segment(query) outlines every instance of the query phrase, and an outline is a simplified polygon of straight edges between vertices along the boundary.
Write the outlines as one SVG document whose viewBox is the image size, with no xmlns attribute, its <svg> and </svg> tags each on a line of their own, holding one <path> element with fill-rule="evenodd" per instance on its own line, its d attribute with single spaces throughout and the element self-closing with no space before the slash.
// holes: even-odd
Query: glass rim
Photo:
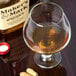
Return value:
<svg viewBox="0 0 76 76">
<path fill-rule="evenodd" d="M 31 16 L 33 9 L 37 7 L 37 6 L 42 4 L 45 3 L 51 4 L 54 5 L 60 9 L 61 13 L 61 17 L 57 23 L 56 21 L 57 24 L 61 22 L 62 18 L 64 13 L 62 7 L 56 3 L 52 2 L 42 2 L 35 4 L 30 11 L 29 17 L 33 22 L 34 23 L 39 26 L 43 26 L 34 21 L 32 17 Z"/>
</svg>

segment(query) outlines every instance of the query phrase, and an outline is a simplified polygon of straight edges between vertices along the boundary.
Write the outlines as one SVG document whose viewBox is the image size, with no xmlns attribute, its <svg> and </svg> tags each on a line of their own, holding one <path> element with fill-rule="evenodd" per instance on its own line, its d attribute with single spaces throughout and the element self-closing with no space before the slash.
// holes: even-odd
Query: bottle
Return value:
<svg viewBox="0 0 76 76">
<path fill-rule="evenodd" d="M 21 21 L 21 19 L 18 20 L 18 18 L 15 19 L 17 19 L 16 22 L 19 21 L 20 21 L 22 22 L 18 22 L 20 23 L 12 26 L 13 25 L 11 25 L 7 27 L 5 23 L 4 22 L 4 20 L 3 22 L 4 24 L 3 25 L 0 23 L 0 38 L 0 42 L 7 42 L 9 44 L 10 48 L 10 50 L 6 55 L 0 56 L 2 60 L 6 63 L 9 62 L 13 62 L 21 59 L 22 58 L 20 57 L 25 58 L 28 53 L 29 52 L 30 52 L 28 48 L 25 44 L 23 38 L 23 33 L 22 35 L 23 31 L 23 28 L 22 28 L 24 24 L 25 21 L 27 23 L 27 15 L 29 15 L 29 12 L 26 12 L 26 10 L 29 11 L 29 7 L 30 8 L 36 3 L 37 3 L 38 0 L 2 0 L 3 1 L 5 1 L 1 3 L 1 1 L 1 0 L 0 0 L 0 14 L 1 14 L 1 10 L 5 10 L 4 9 L 10 8 L 10 10 L 8 12 L 12 11 L 10 7 L 14 6 L 19 4 L 19 5 L 23 7 L 20 8 L 25 8 L 27 5 L 27 9 L 26 7 L 24 14 L 26 16 L 22 16 L 23 21 Z M 16 6 L 16 10 L 17 12 L 18 9 L 17 8 L 19 8 L 19 6 Z M 3 15 L 4 17 L 7 16 L 7 13 Z M 16 24 L 12 21 L 11 20 L 12 24 Z M 2 26 L 4 27 L 2 30 Z M 0 18 L 0 22 L 1 22 L 1 20 Z M 20 4 L 21 3 L 22 3 L 24 4 Z M 20 15 L 22 15 L 21 13 Z M 15 8 L 14 9 L 15 11 Z M 25 17 L 25 20 L 24 19 Z M 1 17 L 1 15 L 0 16 Z"/>
<path fill-rule="evenodd" d="M 19 76 L 20 71 L 23 71 L 24 67 L 27 62 L 25 61 L 29 60 L 25 58 L 28 58 L 28 54 L 30 54 L 29 51 L 30 53 L 29 49 L 30 50 L 25 44 L 24 40 L 23 39 L 23 33 L 22 35 L 23 31 L 23 28 L 22 28 L 24 24 L 25 21 L 27 24 L 27 18 L 26 16 L 30 14 L 27 12 L 25 10 L 24 14 L 25 13 L 24 15 L 26 15 L 21 18 L 24 18 L 25 16 L 26 19 L 21 22 L 18 24 L 11 26 L 13 25 L 7 26 L 9 27 L 5 26 L 7 24 L 4 23 L 4 19 L 3 22 L 4 24 L 3 25 L 0 23 L 0 43 L 3 42 L 4 42 L 8 43 L 10 48 L 9 47 L 9 52 L 8 53 L 4 55 L 0 55 L 0 58 L 3 62 L 8 64 L 9 65 L 14 64 L 12 63 L 17 62 L 17 66 L 16 64 L 14 69 L 16 69 L 18 74 L 15 76 Z M 0 11 L 5 9 L 10 8 L 9 12 L 10 10 L 11 12 L 11 8 L 9 7 L 15 6 L 17 3 L 17 5 L 21 3 L 25 3 L 24 4 L 25 7 L 25 4 L 28 8 L 24 9 L 28 11 L 29 11 L 29 8 L 30 8 L 38 1 L 36 0 L 0 0 Z M 20 64 L 23 60 L 24 64 L 25 65 L 23 65 Z M 6 15 L 3 17 L 7 16 L 7 13 L 3 15 Z M 10 66 L 9 68 L 10 72 L 12 69 L 12 68 L 11 66 L 11 70 L 10 70 Z M 1 23 L 1 15 L 0 16 L 0 21 Z M 14 24 L 14 23 L 12 20 L 11 22 Z M 2 30 L 2 25 L 4 28 Z M 18 18 L 17 19 L 16 21 L 18 21 Z M 19 5 L 21 6 L 23 4 Z M 21 20 L 22 19 L 19 20 L 20 22 Z M 7 64 L 6 66 L 8 67 Z M 12 71 L 11 73 L 13 74 Z M 17 7 L 19 7 L 18 5 Z M 27 13 L 27 15 L 25 14 Z M 22 15 L 21 13 L 20 15 Z M 20 65 L 20 67 L 18 66 Z M 4 2 L 1 2 L 2 1 Z M 23 6 L 22 7 L 23 9 Z M 16 10 L 17 12 L 17 9 Z M 1 14 L 1 11 L 0 13 Z M 21 67 L 22 66 L 22 69 Z M 10 76 L 10 73 L 9 74 Z"/>
<path fill-rule="evenodd" d="M 0 0 L 0 33 L 3 34 L 7 34 L 17 30 L 23 27 L 24 21 L 26 21 L 27 18 L 29 13 L 29 0 Z"/>
</svg>

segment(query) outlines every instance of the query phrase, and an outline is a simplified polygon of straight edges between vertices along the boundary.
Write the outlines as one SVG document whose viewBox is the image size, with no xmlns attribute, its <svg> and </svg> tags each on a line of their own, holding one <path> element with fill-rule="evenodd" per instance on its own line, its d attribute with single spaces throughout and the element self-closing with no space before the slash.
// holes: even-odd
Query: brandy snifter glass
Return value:
<svg viewBox="0 0 76 76">
<path fill-rule="evenodd" d="M 66 16 L 62 8 L 62 7 L 55 3 L 51 2 L 47 3 L 48 2 L 40 2 L 33 6 L 30 12 L 29 19 L 27 25 L 24 25 L 23 30 L 23 37 L 26 44 L 31 50 L 35 52 L 34 57 L 34 62 L 39 66 L 42 68 L 46 68 L 45 69 L 56 67 L 60 62 L 62 58 L 61 55 L 60 51 L 62 51 L 68 44 L 70 40 L 71 36 L 71 29 L 69 21 Z"/>
</svg>

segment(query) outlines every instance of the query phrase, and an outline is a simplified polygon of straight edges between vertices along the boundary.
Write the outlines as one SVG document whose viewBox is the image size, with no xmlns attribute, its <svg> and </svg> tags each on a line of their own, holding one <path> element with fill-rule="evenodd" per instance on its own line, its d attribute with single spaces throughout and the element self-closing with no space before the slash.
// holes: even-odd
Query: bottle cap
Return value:
<svg viewBox="0 0 76 76">
<path fill-rule="evenodd" d="M 4 55 L 8 53 L 10 48 L 9 44 L 5 42 L 1 42 L 0 45 L 0 55 Z"/>
</svg>

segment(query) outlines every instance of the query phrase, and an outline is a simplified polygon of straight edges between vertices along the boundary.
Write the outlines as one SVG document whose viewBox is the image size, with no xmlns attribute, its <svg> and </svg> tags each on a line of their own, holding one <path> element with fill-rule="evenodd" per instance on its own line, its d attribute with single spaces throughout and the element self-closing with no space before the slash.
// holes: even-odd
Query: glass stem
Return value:
<svg viewBox="0 0 76 76">
<path fill-rule="evenodd" d="M 51 61 L 52 59 L 52 55 L 53 54 L 49 55 L 42 54 L 41 56 L 41 60 L 45 62 L 46 61 Z"/>
</svg>

